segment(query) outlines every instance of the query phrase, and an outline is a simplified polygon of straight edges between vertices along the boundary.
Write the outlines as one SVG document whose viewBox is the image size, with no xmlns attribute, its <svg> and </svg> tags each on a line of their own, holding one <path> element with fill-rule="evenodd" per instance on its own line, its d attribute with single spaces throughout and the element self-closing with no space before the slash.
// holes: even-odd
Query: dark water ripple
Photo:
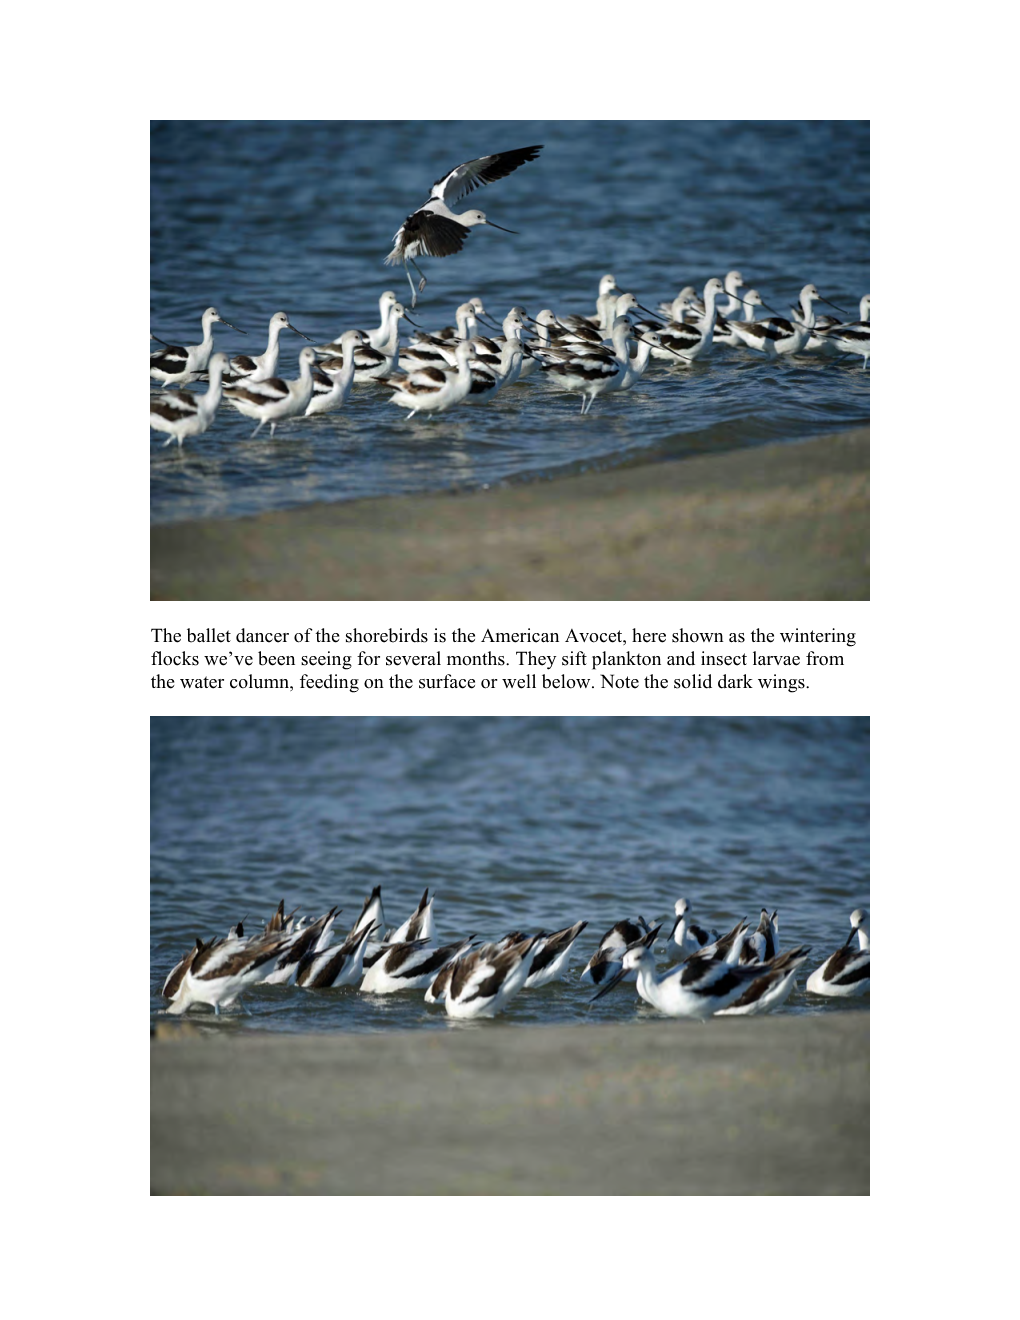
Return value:
<svg viewBox="0 0 1020 1320">
<path fill-rule="evenodd" d="M 766 904 L 779 908 L 782 944 L 810 943 L 822 959 L 845 940 L 851 908 L 869 902 L 869 733 L 866 719 L 392 719 L 156 719 L 152 720 L 151 1014 L 161 1013 L 160 987 L 167 972 L 194 937 L 221 933 L 248 912 L 252 929 L 284 898 L 310 915 L 341 902 L 346 931 L 373 885 L 382 883 L 387 919 L 394 925 L 410 913 L 426 885 L 438 893 L 436 912 L 440 938 L 496 937 L 515 927 L 554 929 L 587 918 L 569 980 L 512 1002 L 505 1020 L 522 1023 L 628 1019 L 637 1012 L 634 994 L 617 991 L 589 1011 L 590 990 L 575 979 L 604 931 L 626 914 L 658 919 L 684 894 L 699 919 L 723 929 Z M 350 989 L 314 994 L 270 986 L 247 994 L 252 1016 L 232 1012 L 217 1020 L 217 1029 L 370 1030 L 391 1026 L 447 1028 L 447 1015 L 410 993 L 379 1001 Z M 847 1005 L 810 1000 L 795 990 L 789 1011 L 838 1011 Z"/>
<path fill-rule="evenodd" d="M 476 230 L 458 256 L 422 264 L 431 280 L 418 310 L 426 328 L 451 322 L 454 307 L 476 293 L 500 316 L 513 304 L 593 312 L 599 277 L 609 269 L 648 306 L 735 266 L 783 314 L 807 281 L 850 311 L 869 288 L 869 126 L 861 122 L 726 123 L 722 122 L 174 122 L 156 123 L 152 132 L 152 330 L 171 342 L 197 343 L 200 312 L 210 304 L 250 334 L 225 333 L 216 343 L 230 352 L 262 352 L 270 314 L 280 308 L 319 342 L 348 327 L 377 325 L 377 296 L 388 287 L 409 294 L 404 275 L 381 264 L 400 220 L 423 200 L 432 179 L 455 163 L 492 150 L 542 141 L 542 157 L 466 200 L 520 235 Z M 582 419 L 578 399 L 529 382 L 504 392 L 490 405 L 409 422 L 380 389 L 360 388 L 340 414 L 288 422 L 273 441 L 230 408 L 220 409 L 212 429 L 183 448 L 152 449 L 152 517 L 157 522 L 248 514 L 273 508 L 535 478 L 634 460 L 657 460 L 800 437 L 862 421 L 870 416 L 869 378 L 857 363 L 761 361 L 725 348 L 679 375 L 657 367 L 631 393 L 604 398 Z M 285 337 L 280 374 L 296 376 L 297 337 Z"/>
</svg>

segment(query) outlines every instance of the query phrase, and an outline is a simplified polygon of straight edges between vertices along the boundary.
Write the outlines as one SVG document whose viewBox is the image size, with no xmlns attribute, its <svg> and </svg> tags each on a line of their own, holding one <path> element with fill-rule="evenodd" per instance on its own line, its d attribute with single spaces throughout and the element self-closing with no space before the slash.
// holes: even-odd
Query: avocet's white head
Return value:
<svg viewBox="0 0 1020 1320">
<path fill-rule="evenodd" d="M 870 922 L 870 914 L 868 910 L 862 909 L 857 909 L 852 912 L 850 919 L 851 925 L 855 931 L 862 928 L 868 929 Z"/>
<path fill-rule="evenodd" d="M 623 294 L 617 301 L 615 309 L 615 313 L 616 319 L 624 316 L 626 312 L 634 309 L 638 307 L 636 296 L 632 293 L 628 293 Z"/>
<path fill-rule="evenodd" d="M 218 313 L 217 309 L 209 306 L 203 314 L 202 321 L 204 333 L 208 333 L 213 322 L 219 322 L 231 329 L 237 330 L 240 333 L 246 334 L 246 332 L 228 322 Z"/>
<path fill-rule="evenodd" d="M 457 223 L 467 226 L 472 226 L 480 224 L 485 224 L 509 233 L 517 233 L 498 225 L 493 222 L 488 220 L 484 213 L 479 210 L 471 210 L 457 216 Z"/>
<path fill-rule="evenodd" d="M 800 297 L 802 306 L 806 311 L 810 302 L 821 300 L 821 296 L 816 288 L 813 284 L 809 284 L 803 287 Z"/>
<path fill-rule="evenodd" d="M 379 303 L 381 314 L 385 315 L 386 311 L 397 301 L 397 297 L 394 291 L 388 290 L 380 295 Z"/>
<path fill-rule="evenodd" d="M 707 282 L 704 288 L 704 297 L 706 302 L 712 297 L 717 297 L 725 292 L 724 286 L 721 280 L 716 277 L 712 277 Z"/>
<path fill-rule="evenodd" d="M 313 347 L 306 347 L 301 350 L 298 359 L 301 370 L 309 369 L 316 364 L 316 353 Z"/>
<path fill-rule="evenodd" d="M 861 321 L 870 321 L 870 295 L 864 295 L 860 302 L 860 317 Z"/>
<path fill-rule="evenodd" d="M 474 296 L 467 305 L 469 309 L 473 311 L 477 315 L 487 315 L 481 297 Z"/>
<path fill-rule="evenodd" d="M 764 306 L 763 301 L 758 291 L 753 288 L 744 292 L 741 296 L 743 302 L 748 305 L 755 306 Z"/>
<path fill-rule="evenodd" d="M 599 285 L 599 297 L 601 297 L 617 288 L 617 284 L 613 275 L 607 272 L 601 279 Z"/>
<path fill-rule="evenodd" d="M 674 908 L 675 915 L 679 917 L 685 915 L 689 909 L 689 904 L 687 898 L 681 898 L 676 901 Z"/>
<path fill-rule="evenodd" d="M 742 275 L 738 270 L 730 270 L 725 277 L 725 287 L 727 292 L 734 293 L 742 287 L 744 283 Z"/>
</svg>

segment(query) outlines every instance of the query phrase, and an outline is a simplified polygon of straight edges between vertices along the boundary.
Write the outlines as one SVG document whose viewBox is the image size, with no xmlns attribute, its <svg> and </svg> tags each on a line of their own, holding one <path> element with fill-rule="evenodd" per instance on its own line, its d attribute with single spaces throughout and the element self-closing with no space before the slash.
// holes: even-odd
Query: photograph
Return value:
<svg viewBox="0 0 1020 1320">
<path fill-rule="evenodd" d="M 150 129 L 150 595 L 152 600 L 867 600 L 870 592 L 870 122 L 862 120 L 152 121 Z"/>
<path fill-rule="evenodd" d="M 866 717 L 692 717 L 152 717 L 150 733 L 150 1182 L 153 1195 L 870 1195 L 870 726 Z"/>
</svg>

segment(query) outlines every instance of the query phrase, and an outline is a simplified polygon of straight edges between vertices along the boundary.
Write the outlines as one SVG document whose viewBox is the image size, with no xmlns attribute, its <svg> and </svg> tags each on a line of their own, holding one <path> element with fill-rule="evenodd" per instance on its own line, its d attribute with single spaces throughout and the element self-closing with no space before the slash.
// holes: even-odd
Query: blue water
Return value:
<svg viewBox="0 0 1020 1320">
<path fill-rule="evenodd" d="M 865 122 L 254 122 L 159 122 L 152 127 L 152 331 L 172 343 L 198 343 L 201 311 L 211 304 L 248 336 L 226 331 L 215 342 L 229 352 L 263 352 L 269 317 L 280 308 L 317 343 L 378 323 L 378 297 L 387 287 L 410 299 L 403 271 L 382 265 L 396 228 L 426 197 L 431 182 L 459 162 L 497 150 L 542 142 L 542 156 L 465 200 L 518 235 L 477 227 L 455 257 L 420 262 L 430 281 L 413 316 L 427 329 L 450 324 L 456 305 L 477 294 L 500 320 L 511 305 L 594 313 L 599 278 L 609 270 L 648 307 L 734 267 L 783 315 L 807 281 L 854 316 L 869 285 L 869 125 Z M 305 504 L 477 486 L 803 437 L 861 422 L 870 416 L 869 378 L 859 365 L 804 358 L 769 363 L 741 350 L 721 349 L 684 372 L 654 366 L 634 391 L 604 398 L 582 419 L 578 399 L 534 380 L 505 391 L 491 404 L 408 421 L 381 387 L 360 387 L 340 414 L 292 421 L 252 441 L 253 423 L 224 405 L 207 433 L 179 448 L 152 441 L 151 508 L 153 521 L 232 516 Z M 301 339 L 284 335 L 279 375 L 295 377 Z"/>
<path fill-rule="evenodd" d="M 587 918 L 565 981 L 517 997 L 500 1020 L 516 1024 L 626 1020 L 650 1015 L 631 987 L 621 987 L 589 1008 L 591 988 L 576 979 L 604 932 L 624 916 L 663 917 L 685 895 L 697 920 L 723 930 L 766 905 L 779 910 L 781 946 L 810 943 L 814 967 L 846 940 L 850 910 L 869 901 L 869 727 L 862 719 L 591 718 L 587 719 L 364 718 L 160 719 L 152 720 L 151 1014 L 162 1014 L 162 980 L 197 935 L 207 939 L 247 915 L 249 932 L 270 916 L 281 898 L 313 917 L 340 902 L 338 931 L 350 929 L 372 887 L 381 885 L 389 925 L 405 920 L 427 885 L 434 893 L 438 939 L 496 938 L 512 929 L 558 929 Z M 286 987 L 255 987 L 237 1007 L 215 1019 L 216 1029 L 325 1030 L 446 1029 L 446 1013 L 412 992 L 377 999 L 349 989 L 313 993 Z M 846 1011 L 868 1001 L 818 1001 L 798 988 L 782 1012 Z M 212 1015 L 201 1009 L 188 1016 L 212 1024 Z"/>
</svg>

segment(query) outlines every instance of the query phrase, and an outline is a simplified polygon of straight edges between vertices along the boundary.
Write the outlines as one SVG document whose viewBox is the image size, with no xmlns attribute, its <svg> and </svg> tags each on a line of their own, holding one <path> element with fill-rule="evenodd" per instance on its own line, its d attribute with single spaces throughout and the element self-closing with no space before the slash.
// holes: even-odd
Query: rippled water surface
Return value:
<svg viewBox="0 0 1020 1320">
<path fill-rule="evenodd" d="M 599 277 L 608 270 L 647 307 L 735 267 L 783 315 L 807 281 L 856 317 L 859 298 L 869 290 L 869 125 L 861 122 L 467 122 L 186 122 L 156 123 L 152 132 L 152 331 L 172 343 L 198 343 L 201 311 L 211 304 L 248 335 L 225 331 L 215 342 L 229 352 L 262 353 L 270 314 L 280 309 L 319 343 L 348 328 L 376 326 L 378 294 L 390 287 L 407 303 L 410 292 L 402 272 L 382 265 L 397 226 L 427 197 L 430 182 L 466 158 L 541 142 L 542 156 L 465 200 L 517 235 L 476 227 L 459 255 L 420 263 L 430 280 L 414 315 L 426 329 L 452 323 L 455 306 L 477 294 L 499 318 L 513 305 L 594 313 Z M 152 516 L 155 521 L 234 516 L 273 508 L 535 478 L 637 460 L 655 460 L 817 434 L 869 418 L 869 378 L 860 365 L 801 358 L 770 363 L 742 350 L 716 349 L 705 362 L 674 373 L 655 365 L 633 391 L 600 399 L 583 419 L 577 399 L 534 380 L 505 391 L 493 403 L 408 421 L 380 386 L 359 387 L 340 414 L 282 423 L 274 440 L 228 406 L 221 407 L 210 431 L 179 448 L 152 447 Z M 278 374 L 295 377 L 300 339 L 285 334 Z"/>
<path fill-rule="evenodd" d="M 338 929 L 349 930 L 373 885 L 382 885 L 387 921 L 393 927 L 410 914 L 426 885 L 435 893 L 437 937 L 448 942 L 470 934 L 493 939 L 512 929 L 558 929 L 586 918 L 566 980 L 516 998 L 502 1016 L 474 1027 L 654 1017 L 631 987 L 622 986 L 590 1008 L 591 987 L 576 978 L 606 930 L 626 915 L 660 919 L 685 895 L 697 919 L 722 930 L 766 905 L 779 909 L 781 945 L 811 944 L 813 968 L 846 939 L 851 909 L 869 903 L 869 733 L 866 719 L 364 719 L 153 719 L 152 724 L 151 1014 L 162 1014 L 161 986 L 166 974 L 197 935 L 209 939 L 246 915 L 250 932 L 270 916 L 281 898 L 310 916 L 342 904 Z M 425 1005 L 421 991 L 374 998 L 351 989 L 311 992 L 285 987 L 255 987 L 234 1007 L 215 1020 L 215 1029 L 366 1031 L 396 1028 L 454 1029 L 442 1008 Z M 783 1011 L 843 1011 L 869 1001 L 821 1001 L 798 988 Z M 213 1025 L 212 1014 L 201 1008 L 188 1017 Z"/>
</svg>

